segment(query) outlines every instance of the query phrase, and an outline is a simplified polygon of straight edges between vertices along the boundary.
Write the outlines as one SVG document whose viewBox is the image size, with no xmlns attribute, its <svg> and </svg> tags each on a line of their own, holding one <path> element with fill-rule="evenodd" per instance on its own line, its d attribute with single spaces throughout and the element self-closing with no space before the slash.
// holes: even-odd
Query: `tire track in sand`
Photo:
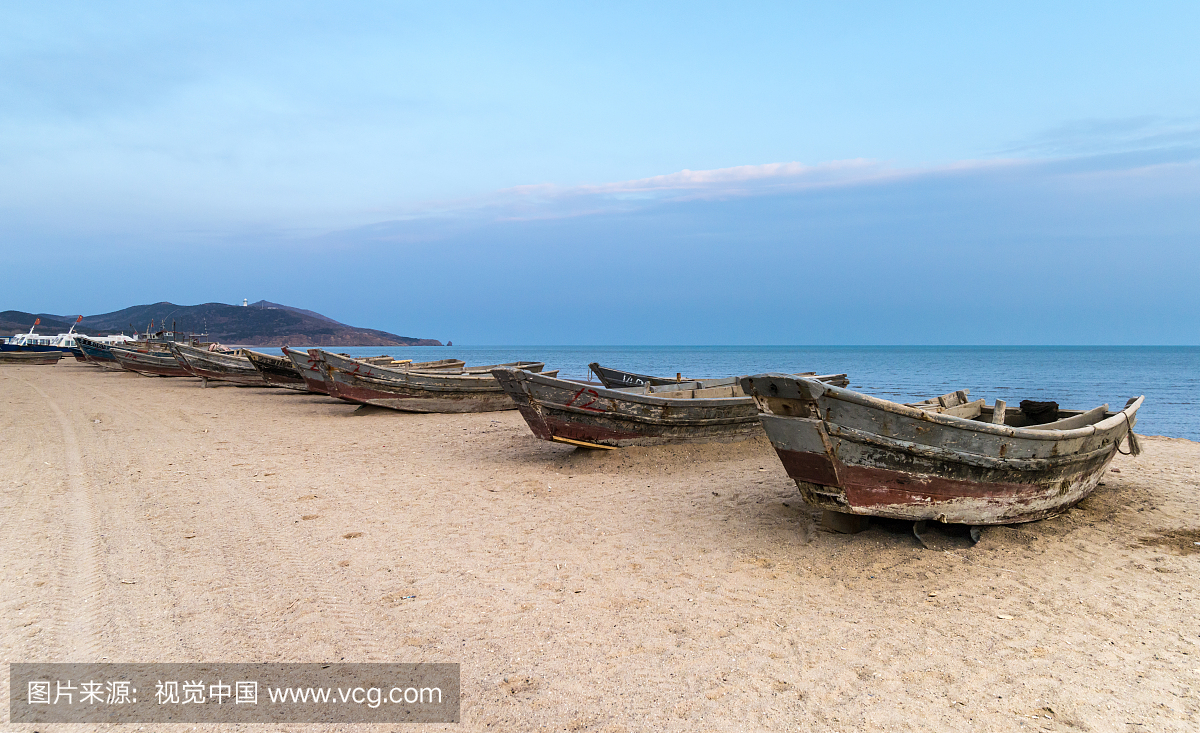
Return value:
<svg viewBox="0 0 1200 733">
<path fill-rule="evenodd" d="M 98 527 L 102 527 L 107 576 L 108 599 L 105 632 L 108 646 L 121 660 L 137 662 L 194 660 L 201 658 L 192 642 L 175 632 L 179 626 L 178 612 L 182 600 L 196 592 L 171 582 L 172 568 L 180 560 L 179 539 L 183 532 L 164 518 L 176 515 L 170 496 L 146 486 L 162 482 L 154 473 L 163 470 L 161 458 L 145 448 L 160 434 L 178 431 L 177 425 L 165 425 L 158 417 L 95 387 L 90 380 L 71 380 L 81 392 L 73 397 L 81 415 L 100 406 L 103 411 L 105 427 L 93 429 L 90 418 L 82 431 L 84 459 L 89 474 L 97 478 L 92 482 L 93 494 L 104 499 L 96 506 Z M 84 399 L 89 396 L 104 403 L 107 408 Z"/>
<path fill-rule="evenodd" d="M 40 395 L 58 423 L 62 435 L 64 469 L 66 473 L 66 487 L 62 516 L 62 530 L 65 539 L 58 554 L 59 566 L 56 576 L 56 587 L 61 603 L 54 625 L 61 661 L 99 662 L 101 643 L 99 633 L 105 586 L 92 493 L 88 482 L 84 479 L 82 458 L 77 437 L 67 416 L 53 398 L 29 380 L 21 380 Z"/>
<path fill-rule="evenodd" d="M 14 389 L 13 382 L 24 382 L 10 371 L 0 378 L 4 396 L 4 410 L 0 417 L 0 443 L 8 449 L 5 462 L 0 467 L 3 484 L 3 497 L 0 501 L 0 566 L 5 570 L 0 576 L 0 617 L 5 622 L 0 630 L 0 647 L 8 651 L 9 662 L 51 659 L 56 652 L 57 640 L 52 628 L 58 605 L 54 584 L 42 591 L 48 580 L 57 577 L 60 570 L 58 554 L 51 548 L 60 547 L 64 539 L 60 523 L 53 520 L 57 496 L 63 492 L 60 486 L 50 491 L 45 477 L 60 457 L 49 450 L 54 446 L 42 438 L 43 431 L 31 430 L 29 416 L 42 414 L 40 397 L 30 391 Z M 7 665 L 0 665 L 0 686 L 8 686 Z"/>
</svg>

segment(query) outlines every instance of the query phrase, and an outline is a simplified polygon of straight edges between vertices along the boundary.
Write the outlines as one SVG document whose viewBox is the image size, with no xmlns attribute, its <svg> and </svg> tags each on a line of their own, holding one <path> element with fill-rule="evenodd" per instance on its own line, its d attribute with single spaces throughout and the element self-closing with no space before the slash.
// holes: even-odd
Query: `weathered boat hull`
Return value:
<svg viewBox="0 0 1200 733">
<path fill-rule="evenodd" d="M 92 358 L 81 346 L 77 338 L 77 347 L 79 350 L 77 355 L 76 353 L 76 358 L 86 364 L 96 367 L 100 367 L 100 362 Z"/>
<path fill-rule="evenodd" d="M 778 375 L 760 375 L 742 378 L 743 390 L 755 396 L 763 410 L 761 422 L 784 467 L 807 503 L 824 510 L 908 520 L 985 525 L 1034 521 L 1060 512 L 1085 498 L 1098 484 L 1120 443 L 1132 429 L 1142 398 L 1090 425 L 1061 430 L 1044 427 L 1025 428 L 936 414 L 808 380 Z"/>
<path fill-rule="evenodd" d="M 409 370 L 436 371 L 460 371 L 465 365 L 462 360 L 450 359 L 419 363 L 403 362 L 397 366 L 375 363 L 327 351 L 323 349 L 315 348 L 309 350 L 309 354 L 321 361 L 323 370 L 330 367 L 349 373 L 378 378 L 386 378 Z"/>
<path fill-rule="evenodd" d="M 175 357 L 195 375 L 205 380 L 225 381 L 248 386 L 266 386 L 262 377 L 246 357 L 238 355 L 212 352 L 180 344 L 170 344 L 170 348 Z"/>
<path fill-rule="evenodd" d="M 329 352 L 319 348 L 308 349 L 308 354 L 312 367 L 319 376 L 321 391 L 344 401 L 363 404 L 362 400 L 351 398 L 335 384 L 330 375 L 331 369 L 339 369 L 345 372 L 383 378 L 396 374 L 403 370 L 400 366 L 382 364 L 383 357 L 364 359 L 357 359 L 346 355 Z M 460 370 L 464 363 L 460 360 L 445 359 L 432 362 L 414 364 L 409 360 L 394 363 L 403 364 L 403 368 L 419 368 L 435 370 Z M 302 370 L 311 390 L 318 378 Z M 380 395 L 379 399 L 388 399 L 387 395 Z"/>
<path fill-rule="evenodd" d="M 55 365 L 65 355 L 63 351 L 2 351 L 0 355 L 0 364 L 11 365 Z"/>
<path fill-rule="evenodd" d="M 346 371 L 336 368 L 327 368 L 332 395 L 351 401 L 408 412 L 443 413 L 466 413 L 508 410 L 517 408 L 496 378 L 489 373 L 477 374 L 439 374 L 435 372 L 404 372 L 385 379 Z"/>
<path fill-rule="evenodd" d="M 168 377 L 193 376 L 188 370 L 182 366 L 173 354 L 168 351 L 162 352 L 145 352 L 122 349 L 114 347 L 109 350 L 115 360 L 126 370 L 149 376 L 164 376 Z"/>
<path fill-rule="evenodd" d="M 612 447 L 687 442 L 737 441 L 763 434 L 755 405 L 750 397 L 735 397 L 730 383 L 729 397 L 672 398 L 585 385 L 544 375 L 503 368 L 492 372 L 525 418 L 535 436 L 545 440 L 589 443 Z M 692 384 L 703 387 L 702 383 L 688 382 L 678 386 Z M 717 390 L 721 387 L 709 387 L 700 391 Z"/>
<path fill-rule="evenodd" d="M 75 341 L 83 353 L 90 362 L 110 370 L 119 371 L 123 371 L 124 369 L 111 353 L 111 347 L 80 337 Z"/>
<path fill-rule="evenodd" d="M 282 351 L 290 360 L 303 380 L 308 391 L 317 394 L 331 394 L 321 367 L 321 362 L 319 358 L 311 353 L 298 351 L 283 346 Z"/>
<path fill-rule="evenodd" d="M 291 359 L 285 356 L 276 356 L 244 349 L 244 354 L 259 373 L 265 383 L 269 385 L 301 391 L 310 391 L 305 380 Z"/>
</svg>

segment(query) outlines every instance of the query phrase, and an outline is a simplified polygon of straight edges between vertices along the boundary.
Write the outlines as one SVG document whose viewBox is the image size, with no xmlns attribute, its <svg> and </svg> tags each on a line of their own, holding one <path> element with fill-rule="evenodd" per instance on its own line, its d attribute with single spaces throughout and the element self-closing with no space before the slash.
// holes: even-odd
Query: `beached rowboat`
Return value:
<svg viewBox="0 0 1200 733">
<path fill-rule="evenodd" d="M 0 355 L 0 364 L 25 365 L 49 365 L 56 364 L 67 353 L 63 351 L 2 351 Z"/>
<path fill-rule="evenodd" d="M 321 362 L 321 368 L 335 368 L 344 372 L 372 377 L 386 378 L 400 371 L 414 370 L 429 371 L 461 371 L 466 363 L 458 359 L 446 359 L 415 363 L 410 360 L 393 360 L 389 357 L 355 358 L 342 354 L 333 353 L 319 348 L 309 349 L 310 355 Z"/>
<path fill-rule="evenodd" d="M 691 380 L 665 378 L 639 374 L 601 366 L 598 362 L 589 363 L 589 368 L 606 388 L 622 388 L 648 385 L 657 386 L 668 385 Z"/>
<path fill-rule="evenodd" d="M 455 359 L 446 359 L 427 362 L 414 363 L 410 360 L 396 360 L 386 355 L 376 357 L 354 358 L 344 354 L 337 354 L 318 348 L 308 349 L 307 359 L 299 358 L 299 352 L 292 352 L 288 355 L 298 367 L 303 364 L 305 368 L 301 370 L 310 391 L 317 391 L 349 402 L 362 403 L 355 399 L 339 394 L 330 374 L 331 368 L 340 368 L 348 372 L 374 376 L 380 373 L 379 368 L 390 369 L 405 369 L 409 368 L 430 369 L 460 369 L 465 362 Z"/>
<path fill-rule="evenodd" d="M 113 346 L 108 350 L 114 358 L 124 369 L 149 376 L 167 376 L 171 377 L 186 376 L 192 376 L 191 372 L 179 363 L 175 356 L 168 350 L 158 351 L 139 351 Z"/>
<path fill-rule="evenodd" d="M 492 373 L 493 368 L 502 367 L 518 370 L 540 371 L 545 365 L 541 362 L 516 362 L 505 365 L 429 371 L 397 369 L 375 370 L 376 376 L 346 371 L 330 365 L 326 362 L 324 366 L 334 396 L 351 401 L 403 411 L 449 413 L 494 411 L 516 409 L 515 405 Z"/>
<path fill-rule="evenodd" d="M 201 378 L 203 387 L 207 387 L 207 380 L 226 381 L 249 386 L 266 386 L 263 379 L 248 358 L 237 353 L 226 353 L 206 350 L 178 343 L 168 343 L 169 347 L 179 362 L 193 374 Z"/>
<path fill-rule="evenodd" d="M 1057 411 L 1057 419 L 1039 424 L 1022 410 L 1009 410 L 1002 401 L 989 408 L 980 400 L 970 402 L 965 391 L 905 406 L 809 379 L 776 373 L 741 378 L 742 389 L 758 401 L 763 426 L 790 477 L 794 479 L 804 500 L 812 506 L 835 512 L 922 521 L 986 525 L 1034 521 L 1057 513 L 1086 497 L 1096 486 L 1123 439 L 1134 453 L 1138 448 L 1132 431 L 1143 397 L 1131 398 L 1123 410 L 1114 412 L 1105 405 L 1086 411 Z"/>
<path fill-rule="evenodd" d="M 743 393 L 735 378 L 673 382 L 667 385 L 611 389 L 501 367 L 492 372 L 518 407 L 535 436 L 546 440 L 595 447 L 610 447 L 685 442 L 731 441 L 744 439 L 762 434 L 754 401 Z M 813 376 L 817 378 L 845 384 L 845 375 Z"/>
</svg>

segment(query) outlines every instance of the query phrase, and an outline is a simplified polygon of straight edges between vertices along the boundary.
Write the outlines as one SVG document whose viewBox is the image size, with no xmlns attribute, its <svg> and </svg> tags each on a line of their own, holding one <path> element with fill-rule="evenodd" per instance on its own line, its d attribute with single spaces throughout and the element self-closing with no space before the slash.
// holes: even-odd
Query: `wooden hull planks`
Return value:
<svg viewBox="0 0 1200 733">
<path fill-rule="evenodd" d="M 308 391 L 317 394 L 330 394 L 321 366 L 320 359 L 309 352 L 299 351 L 283 346 L 282 351 L 291 361 L 303 380 Z"/>
<path fill-rule="evenodd" d="M 517 408 L 496 378 L 490 372 L 476 373 L 403 372 L 382 378 L 330 368 L 326 371 L 330 379 L 332 394 L 346 400 L 408 412 L 464 413 L 509 410 Z"/>
<path fill-rule="evenodd" d="M 265 386 L 264 379 L 245 356 L 210 351 L 172 342 L 170 349 L 179 361 L 185 365 L 194 375 L 206 380 L 225 381 L 248 386 Z"/>
<path fill-rule="evenodd" d="M 1045 425 L 1025 427 L 991 423 L 890 402 L 807 379 L 770 374 L 741 378 L 742 388 L 756 399 L 762 409 L 761 422 L 784 467 L 807 503 L 824 510 L 897 519 L 985 525 L 1034 521 L 1060 512 L 1086 497 L 1095 488 L 1122 441 L 1131 431 L 1143 398 L 1133 399 L 1123 411 L 1113 413 L 1101 408 Z"/>
<path fill-rule="evenodd" d="M 259 373 L 265 383 L 269 385 L 301 391 L 309 391 L 306 381 L 291 359 L 286 356 L 277 356 L 244 349 L 243 353 Z"/>
<path fill-rule="evenodd" d="M 124 369 L 149 376 L 166 376 L 170 377 L 187 376 L 193 376 L 187 368 L 180 364 L 176 357 L 169 351 L 157 352 L 144 352 L 127 350 L 114 347 L 110 349 L 110 353 Z"/>
<path fill-rule="evenodd" d="M 0 351 L 0 364 L 11 365 L 55 365 L 66 353 L 61 351 Z"/>
<path fill-rule="evenodd" d="M 726 392 L 728 396 L 674 398 L 592 386 L 509 368 L 499 368 L 492 372 L 516 404 L 535 436 L 547 440 L 589 443 L 605 446 L 651 445 L 663 443 L 729 441 L 746 439 L 762 433 L 752 398 L 742 396 L 731 378 L 725 385 L 706 386 L 696 382 L 687 382 L 677 386 L 695 385 L 703 388 L 691 392 Z"/>
<path fill-rule="evenodd" d="M 89 362 L 114 371 L 123 371 L 124 367 L 117 361 L 111 352 L 111 348 L 107 345 L 92 341 L 83 337 L 76 337 L 76 343 Z"/>
<path fill-rule="evenodd" d="M 382 359 L 358 359 L 320 349 L 309 349 L 310 355 L 320 360 L 323 368 L 335 368 L 344 372 L 379 378 L 384 378 L 415 369 L 426 371 L 460 370 L 466 365 L 461 359 L 447 359 L 429 362 L 414 363 L 409 360 L 404 360 L 392 363 L 382 363 Z"/>
<path fill-rule="evenodd" d="M 460 371 L 465 362 L 455 359 L 447 359 L 415 364 L 409 360 L 395 360 L 385 356 L 362 359 L 357 359 L 344 354 L 337 354 L 317 348 L 307 350 L 315 368 L 320 373 L 322 387 L 325 393 L 348 402 L 368 404 L 361 399 L 347 396 L 347 391 L 334 381 L 331 375 L 334 370 L 371 377 L 388 378 L 402 373 L 407 369 L 414 368 L 454 371 Z M 386 395 L 378 395 L 379 400 L 393 399 Z M 388 406 L 380 402 L 379 406 Z M 310 379 L 306 374 L 306 382 Z"/>
</svg>

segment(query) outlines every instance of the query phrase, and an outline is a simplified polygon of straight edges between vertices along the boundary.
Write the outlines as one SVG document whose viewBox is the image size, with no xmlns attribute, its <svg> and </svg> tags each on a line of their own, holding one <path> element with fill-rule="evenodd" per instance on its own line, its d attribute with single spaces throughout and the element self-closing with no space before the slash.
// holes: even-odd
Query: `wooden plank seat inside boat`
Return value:
<svg viewBox="0 0 1200 733">
<path fill-rule="evenodd" d="M 943 395 L 918 402 L 908 403 L 904 403 L 908 406 L 932 412 L 941 413 L 946 410 L 968 404 L 969 398 L 970 390 L 958 390 Z"/>
<path fill-rule="evenodd" d="M 986 402 L 983 398 L 978 400 L 947 406 L 918 404 L 913 406 L 928 412 L 970 419 L 978 418 L 982 415 Z"/>
<path fill-rule="evenodd" d="M 1094 424 L 1115 413 L 1109 413 L 1109 405 L 1105 404 L 1087 411 L 1074 411 L 1060 410 L 1058 414 L 1075 413 L 1052 422 L 1025 426 L 1029 430 L 1068 430 Z"/>
<path fill-rule="evenodd" d="M 688 389 L 673 389 L 653 392 L 653 396 L 674 399 L 730 398 L 746 396 L 738 384 L 734 384 Z"/>
<path fill-rule="evenodd" d="M 524 361 L 518 361 L 507 363 L 478 366 L 462 367 L 462 374 L 490 374 L 492 370 L 502 367 L 508 367 L 520 369 L 526 371 L 537 373 L 542 371 L 544 367 L 544 362 Z"/>
<path fill-rule="evenodd" d="M 1093 424 L 1115 414 L 1107 404 L 1086 411 L 1057 409 L 1058 420 L 1042 423 L 1034 423 L 1023 411 L 1007 409 L 1003 401 L 989 407 L 983 399 L 968 401 L 970 390 L 958 390 L 938 397 L 914 403 L 905 403 L 908 407 L 913 407 L 932 413 L 1036 430 L 1068 430 Z M 998 408 L 1001 412 L 1001 418 L 998 422 L 994 416 Z"/>
</svg>

